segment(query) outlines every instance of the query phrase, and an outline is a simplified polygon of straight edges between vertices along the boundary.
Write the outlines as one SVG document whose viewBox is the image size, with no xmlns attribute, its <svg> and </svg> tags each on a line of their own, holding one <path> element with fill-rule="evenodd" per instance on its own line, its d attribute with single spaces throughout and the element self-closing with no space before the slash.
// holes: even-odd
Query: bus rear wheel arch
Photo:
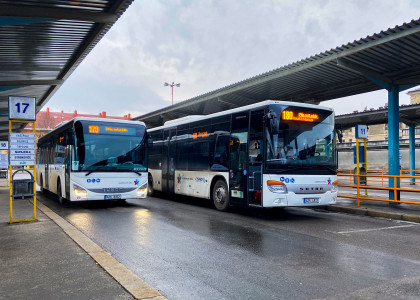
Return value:
<svg viewBox="0 0 420 300">
<path fill-rule="evenodd" d="M 43 178 L 42 174 L 41 173 L 40 180 L 40 190 L 41 194 L 45 194 L 45 192 Z"/>
<path fill-rule="evenodd" d="M 151 174 L 149 172 L 148 177 L 148 185 L 147 196 L 149 197 L 154 195 L 153 182 L 153 178 Z"/>
<path fill-rule="evenodd" d="M 62 205 L 66 204 L 67 202 L 67 201 L 62 195 L 61 181 L 62 180 L 58 179 L 57 184 L 57 192 L 58 202 Z"/>
<path fill-rule="evenodd" d="M 225 180 L 223 179 L 217 179 L 213 185 L 212 186 L 212 192 L 211 197 L 215 206 L 217 210 L 222 211 L 227 211 L 229 208 L 229 193 L 227 185 Z"/>
</svg>

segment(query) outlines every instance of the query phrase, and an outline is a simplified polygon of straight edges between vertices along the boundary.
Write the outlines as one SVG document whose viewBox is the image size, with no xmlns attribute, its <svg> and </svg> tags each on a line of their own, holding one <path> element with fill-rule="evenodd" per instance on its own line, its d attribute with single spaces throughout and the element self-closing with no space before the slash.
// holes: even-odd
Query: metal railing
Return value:
<svg viewBox="0 0 420 300">
<path fill-rule="evenodd" d="M 418 197 L 419 201 L 406 201 L 398 199 L 400 192 L 420 193 L 420 187 L 416 188 L 410 187 L 402 187 L 401 183 L 411 183 L 411 180 L 419 180 L 420 176 L 398 175 L 392 175 L 384 174 L 385 170 L 381 170 L 381 174 L 370 174 L 369 172 L 374 170 L 370 170 L 365 174 L 354 174 L 350 172 L 346 174 L 338 174 L 339 183 L 338 186 L 341 187 L 356 189 L 357 191 L 356 195 L 347 195 L 340 193 L 340 189 L 337 191 L 339 192 L 338 197 L 356 199 L 358 208 L 360 205 L 360 200 L 368 200 L 401 203 L 420 205 L 420 196 Z M 368 197 L 368 190 L 383 191 L 388 191 L 382 198 Z M 383 186 L 384 183 L 388 183 L 391 178 L 393 187 L 387 187 Z M 376 186 L 369 183 L 381 182 L 382 186 Z M 389 191 L 391 191 L 394 199 L 384 199 L 389 197 Z M 366 184 L 360 184 L 362 177 L 364 177 Z M 350 179 L 350 184 L 345 184 L 348 180 L 348 176 Z M 365 195 L 361 194 L 361 190 L 365 190 Z M 402 179 L 410 179 L 409 181 L 405 181 Z M 340 171 L 350 171 L 341 169 Z M 356 183 L 351 184 L 353 180 Z"/>
<path fill-rule="evenodd" d="M 388 170 L 384 169 L 368 169 L 366 173 L 366 176 L 375 175 L 381 175 L 379 179 L 372 179 L 369 181 L 376 182 L 380 182 L 382 187 L 383 186 L 388 183 L 388 181 L 384 175 L 389 175 Z M 400 176 L 407 175 L 405 174 L 410 174 L 410 180 L 406 181 L 402 179 L 401 183 L 408 183 L 412 185 L 415 184 L 416 180 L 416 176 L 420 176 L 420 170 L 409 170 L 401 169 L 400 172 Z M 354 179 L 353 174 L 354 176 L 357 172 L 353 169 L 337 169 L 338 174 L 341 176 L 348 175 L 348 179 L 351 184 Z M 363 175 L 365 174 L 361 174 L 359 175 Z"/>
</svg>

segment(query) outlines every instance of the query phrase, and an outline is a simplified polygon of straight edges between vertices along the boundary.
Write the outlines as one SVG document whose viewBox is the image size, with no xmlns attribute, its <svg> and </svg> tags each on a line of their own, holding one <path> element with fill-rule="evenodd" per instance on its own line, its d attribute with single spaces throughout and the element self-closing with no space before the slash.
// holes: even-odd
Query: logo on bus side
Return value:
<svg viewBox="0 0 420 300">
<path fill-rule="evenodd" d="M 87 179 L 87 183 L 100 183 L 101 181 L 101 179 L 100 178 L 94 179 L 96 178 L 89 179 L 91 178 Z"/>
<path fill-rule="evenodd" d="M 201 177 L 196 177 L 195 180 L 196 182 L 200 182 L 205 183 L 206 181 L 206 179 Z"/>
<path fill-rule="evenodd" d="M 295 179 L 294 178 L 290 178 L 280 177 L 280 182 L 290 183 L 294 183 L 295 181 Z"/>
</svg>

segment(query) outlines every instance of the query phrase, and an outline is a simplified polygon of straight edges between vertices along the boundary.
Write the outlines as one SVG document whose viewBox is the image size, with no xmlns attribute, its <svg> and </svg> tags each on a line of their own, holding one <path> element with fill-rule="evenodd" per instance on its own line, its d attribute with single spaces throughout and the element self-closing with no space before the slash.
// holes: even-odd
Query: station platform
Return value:
<svg viewBox="0 0 420 300">
<path fill-rule="evenodd" d="M 9 198 L 9 187 L 0 187 L 0 264 L 2 268 L 2 280 L 0 280 L 0 299 L 142 299 L 161 300 L 166 299 L 119 263 L 66 221 L 53 213 L 44 205 L 38 203 L 36 221 L 9 224 L 10 219 Z M 13 201 L 13 220 L 33 219 L 33 203 L 26 199 Z"/>
<path fill-rule="evenodd" d="M 356 199 L 338 197 L 336 205 L 334 205 L 323 207 L 327 210 L 374 217 L 378 217 L 420 223 L 420 197 L 420 193 L 416 193 L 402 192 L 400 198 L 403 201 L 418 202 L 419 204 L 411 204 L 369 200 L 363 200 L 362 196 L 358 208 Z M 372 190 L 368 190 L 368 197 L 383 199 L 388 199 L 388 191 Z M 339 195 L 352 196 L 356 196 L 357 194 L 356 189 L 350 188 L 339 187 Z M 361 188 L 361 195 L 365 190 Z"/>
</svg>

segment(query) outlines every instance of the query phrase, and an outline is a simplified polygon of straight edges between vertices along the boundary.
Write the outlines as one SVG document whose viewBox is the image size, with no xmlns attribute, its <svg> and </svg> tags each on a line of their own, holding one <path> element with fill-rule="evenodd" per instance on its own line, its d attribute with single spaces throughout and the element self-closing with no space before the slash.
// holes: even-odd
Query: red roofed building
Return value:
<svg viewBox="0 0 420 300">
<path fill-rule="evenodd" d="M 65 121 L 69 121 L 76 117 L 84 117 L 107 118 L 128 120 L 132 119 L 130 114 L 122 116 L 107 116 L 106 112 L 104 111 L 96 115 L 88 114 L 79 114 L 76 109 L 73 113 L 67 113 L 62 110 L 59 112 L 53 112 L 48 108 L 44 111 L 39 111 L 36 116 L 36 136 L 38 137 L 42 136 L 51 131 L 59 124 Z M 33 124 L 29 123 L 25 129 L 32 131 L 32 125 Z"/>
</svg>

